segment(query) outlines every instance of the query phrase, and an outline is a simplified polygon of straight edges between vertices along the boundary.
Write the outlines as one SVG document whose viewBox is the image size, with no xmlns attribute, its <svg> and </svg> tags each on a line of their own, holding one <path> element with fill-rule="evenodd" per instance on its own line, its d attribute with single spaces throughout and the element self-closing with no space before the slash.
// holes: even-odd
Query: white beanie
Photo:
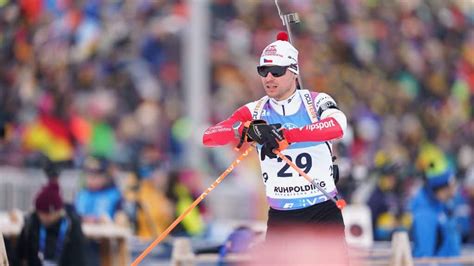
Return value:
<svg viewBox="0 0 474 266">
<path fill-rule="evenodd" d="M 297 68 L 298 60 L 298 52 L 292 44 L 287 41 L 278 40 L 266 46 L 263 51 L 260 58 L 260 62 L 259 66 L 270 65 L 286 66 L 295 65 L 295 68 L 290 67 L 289 70 L 298 75 L 298 66 Z"/>
</svg>

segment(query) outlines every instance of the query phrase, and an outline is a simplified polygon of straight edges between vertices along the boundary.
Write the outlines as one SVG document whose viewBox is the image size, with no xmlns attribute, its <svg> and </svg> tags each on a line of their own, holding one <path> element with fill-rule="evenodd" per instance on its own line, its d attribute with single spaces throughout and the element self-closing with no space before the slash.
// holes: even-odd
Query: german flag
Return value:
<svg viewBox="0 0 474 266">
<path fill-rule="evenodd" d="M 26 127 L 23 136 L 23 144 L 26 149 L 34 151 L 42 151 L 51 161 L 67 161 L 73 159 L 74 150 L 72 142 L 72 136 L 67 122 L 50 115 L 41 114 L 36 121 Z"/>
</svg>

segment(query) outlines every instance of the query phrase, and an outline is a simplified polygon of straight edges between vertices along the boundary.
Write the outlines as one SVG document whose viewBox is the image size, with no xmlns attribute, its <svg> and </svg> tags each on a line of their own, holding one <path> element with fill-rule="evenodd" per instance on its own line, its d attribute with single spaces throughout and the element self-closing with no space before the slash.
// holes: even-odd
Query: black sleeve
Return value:
<svg viewBox="0 0 474 266">
<path fill-rule="evenodd" d="M 315 99 L 315 106 L 318 117 L 319 118 L 321 118 L 322 113 L 326 110 L 331 109 L 339 109 L 335 101 L 332 97 L 325 93 L 319 93 Z"/>
<path fill-rule="evenodd" d="M 32 254 L 37 254 L 37 246 L 34 242 L 38 240 L 33 237 L 33 230 L 35 230 L 37 223 L 36 217 L 32 214 L 27 217 L 24 224 L 19 237 L 16 244 L 15 258 L 11 259 L 15 262 L 15 265 L 29 265 L 33 264 L 36 265 L 40 265 L 39 259 Z"/>
<path fill-rule="evenodd" d="M 26 240 L 27 235 L 26 230 L 26 224 L 24 225 L 22 229 L 19 237 L 17 240 L 15 256 L 15 258 L 11 258 L 13 262 L 17 263 L 17 265 L 26 265 L 27 263 L 27 247 L 26 243 L 28 243 L 27 238 Z"/>
<path fill-rule="evenodd" d="M 69 217 L 71 222 L 71 228 L 68 237 L 67 244 L 64 248 L 61 258 L 63 265 L 81 266 L 86 264 L 85 257 L 86 259 L 86 244 L 85 237 L 82 230 L 81 223 L 78 217 L 73 216 Z"/>
<path fill-rule="evenodd" d="M 327 102 L 326 102 L 320 106 L 319 107 L 317 111 L 318 117 L 321 117 L 321 115 L 325 110 L 330 109 L 336 109 L 340 110 L 339 109 L 335 103 L 330 101 L 329 101 Z"/>
</svg>

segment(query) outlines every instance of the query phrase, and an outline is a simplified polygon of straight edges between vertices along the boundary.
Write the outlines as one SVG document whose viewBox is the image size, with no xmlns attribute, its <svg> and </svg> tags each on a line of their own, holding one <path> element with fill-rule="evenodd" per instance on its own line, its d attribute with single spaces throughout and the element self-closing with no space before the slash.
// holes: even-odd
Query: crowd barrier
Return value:
<svg viewBox="0 0 474 266">
<path fill-rule="evenodd" d="M 47 182 L 46 176 L 41 169 L 31 168 L 20 168 L 5 166 L 0 166 L 0 211 L 9 211 L 14 209 L 18 209 L 22 211 L 28 211 L 32 209 L 34 198 L 43 185 Z M 61 178 L 59 179 L 62 197 L 65 202 L 73 202 L 73 199 L 80 187 L 80 171 L 76 170 L 64 170 L 61 174 Z"/>
</svg>

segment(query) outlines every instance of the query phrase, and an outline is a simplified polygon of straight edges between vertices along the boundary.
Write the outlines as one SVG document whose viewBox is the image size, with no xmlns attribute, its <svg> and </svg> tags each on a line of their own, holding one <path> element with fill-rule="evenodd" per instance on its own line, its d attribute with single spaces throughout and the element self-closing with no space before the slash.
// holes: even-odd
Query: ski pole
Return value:
<svg viewBox="0 0 474 266">
<path fill-rule="evenodd" d="M 131 265 L 136 266 L 145 258 L 152 249 L 164 239 L 165 239 L 168 234 L 189 214 L 213 189 L 219 185 L 222 181 L 249 153 L 253 148 L 253 146 L 249 146 L 245 151 L 241 153 L 221 175 L 188 207 L 174 222 L 153 241 L 133 262 Z"/>
<path fill-rule="evenodd" d="M 317 183 L 315 179 L 313 179 L 308 175 L 300 168 L 297 166 L 289 159 L 284 155 L 278 149 L 274 149 L 273 152 L 276 154 L 289 165 L 308 181 L 312 184 L 319 190 L 329 199 L 335 203 L 337 207 L 341 210 L 346 206 L 346 203 L 344 199 L 337 199 L 337 200 L 333 197 L 327 192 Z M 288 146 L 288 145 L 285 140 L 285 142 L 280 142 L 280 149 L 282 150 Z"/>
<path fill-rule="evenodd" d="M 294 45 L 292 35 L 291 28 L 290 24 L 294 23 L 295 24 L 300 22 L 299 16 L 296 12 L 283 15 L 279 6 L 278 0 L 275 0 L 275 4 L 277 8 L 278 12 L 279 15 L 282 21 L 283 26 L 286 26 L 286 28 L 288 35 L 288 39 L 291 44 Z M 301 73 L 299 70 L 298 78 L 298 82 L 300 89 L 303 89 L 302 79 L 301 77 Z"/>
</svg>

